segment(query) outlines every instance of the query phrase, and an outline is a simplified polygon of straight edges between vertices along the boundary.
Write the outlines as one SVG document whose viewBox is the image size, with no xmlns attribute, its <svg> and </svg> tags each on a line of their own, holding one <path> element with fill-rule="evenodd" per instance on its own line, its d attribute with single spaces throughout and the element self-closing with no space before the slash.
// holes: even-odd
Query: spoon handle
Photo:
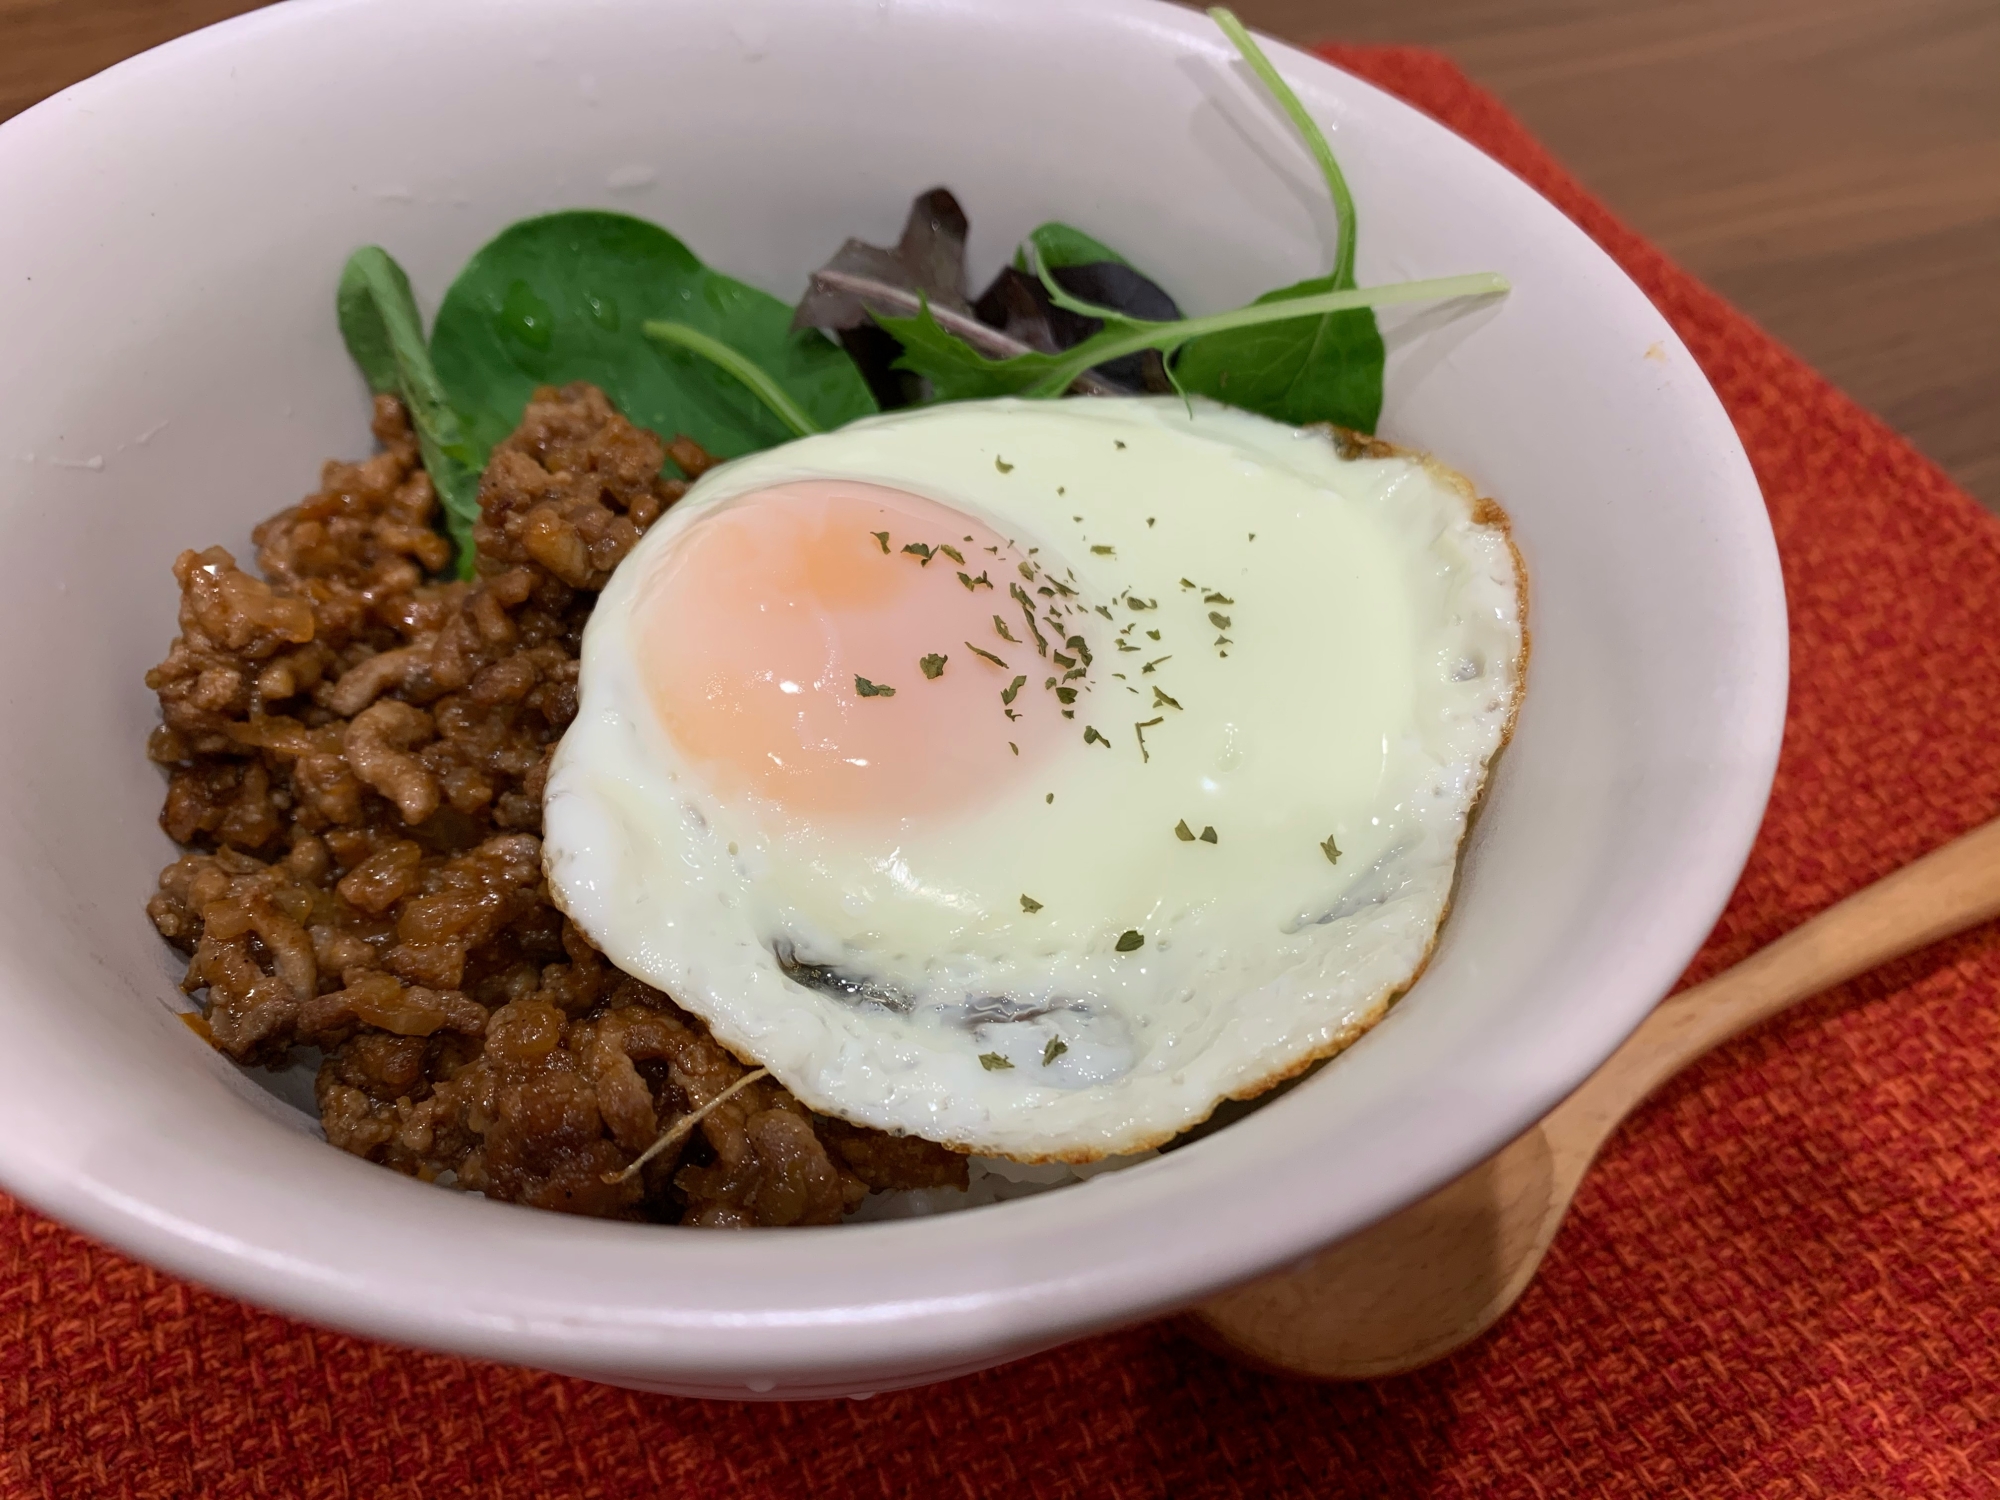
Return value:
<svg viewBox="0 0 2000 1500">
<path fill-rule="evenodd" d="M 1825 910 L 1719 976 L 1663 1002 L 1621 1048 L 1549 1120 L 1561 1156 L 1581 1151 L 1587 1159 L 1625 1116 L 1663 1082 L 1721 1043 L 1792 1005 L 1877 966 L 2000 916 L 2000 821 L 1981 826 Z"/>
</svg>

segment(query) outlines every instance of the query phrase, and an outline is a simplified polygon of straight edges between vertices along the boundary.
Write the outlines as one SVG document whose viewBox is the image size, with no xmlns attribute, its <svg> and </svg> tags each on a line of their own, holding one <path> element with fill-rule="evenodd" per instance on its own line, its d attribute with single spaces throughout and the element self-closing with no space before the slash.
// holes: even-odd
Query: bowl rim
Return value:
<svg viewBox="0 0 2000 1500">
<path fill-rule="evenodd" d="M 1188 1219 L 1183 1194 L 1225 1172 L 1219 1157 L 1203 1172 L 1182 1156 L 1169 1192 L 1160 1173 L 1140 1168 L 1098 1186 L 912 1224 L 840 1225 L 838 1261 L 863 1261 L 890 1236 L 926 1233 L 940 1249 L 1001 1234 L 1024 1245 L 1079 1244 L 1087 1234 L 1115 1246 L 1094 1265 L 1032 1268 L 1007 1288 L 969 1288 L 960 1296 L 880 1297 L 870 1304 L 737 1310 L 657 1307 L 638 1317 L 628 1305 L 594 1302 L 587 1289 L 511 1315 L 437 1303 L 423 1287 L 355 1286 L 342 1266 L 216 1235 L 208 1227 L 71 1175 L 67 1161 L 29 1139 L 0 1138 L 0 1182 L 39 1209 L 144 1260 L 249 1301 L 367 1335 L 548 1367 L 608 1366 L 737 1377 L 750 1370 L 845 1370 L 864 1329 L 871 1364 L 932 1367 L 885 1384 L 933 1378 L 1186 1303 L 1294 1259 L 1435 1189 L 1536 1121 L 1610 1055 L 1679 976 L 1723 909 L 1750 851 L 1774 775 L 1784 720 L 1789 641 L 1776 547 L 1748 459 L 1720 402 L 1703 380 L 1694 404 L 1704 410 L 1705 440 L 1729 474 L 1749 570 L 1763 575 L 1757 597 L 1738 601 L 1753 622 L 1742 643 L 1748 676 L 1770 685 L 1757 720 L 1731 726 L 1738 763 L 1728 785 L 1713 787 L 1698 852 L 1665 908 L 1620 951 L 1615 988 L 1626 1001 L 1578 1014 L 1569 1029 L 1546 1040 L 1537 1071 L 1486 1084 L 1485 1126 L 1447 1151 L 1430 1153 L 1334 1211 L 1287 1191 L 1284 1152 L 1258 1158 L 1265 1171 L 1238 1174 L 1230 1212 Z M 81 82 L 0 125 L 0 161 L 74 108 L 114 107 L 127 83 L 391 0 L 295 0 L 187 34 Z M 1270 57 L 1307 94 L 1359 94 L 1374 109 L 1405 112 L 1504 174 L 1514 174 L 1396 97 L 1298 48 L 1261 36 Z M 1187 48 L 1215 51 L 1203 17 L 1149 0 L 1087 0 L 1096 9 L 1147 31 L 1174 30 Z M 1645 295 L 1586 234 L 1550 207 L 1562 230 L 1643 302 Z M 733 1238 L 730 1259 L 753 1264 L 795 1256 L 765 1237 Z M 596 1225 L 606 1242 L 660 1235 L 658 1226 Z M 1672 328 L 1654 311 L 1661 345 L 1696 369 Z M 673 1252 L 695 1266 L 717 1250 L 679 1245 Z M 437 1203 L 432 1220 L 476 1207 L 470 1201 Z M 522 1230 L 523 1243 L 555 1245 L 558 1233 Z M 533 1214 L 507 1205 L 477 1204 L 478 1213 Z M 1261 1238 L 1239 1232 L 1243 1221 L 1269 1228 Z M 468 1233 L 496 1221 L 465 1218 Z M 1432 1079 L 1442 1101 L 1452 1080 Z"/>
</svg>

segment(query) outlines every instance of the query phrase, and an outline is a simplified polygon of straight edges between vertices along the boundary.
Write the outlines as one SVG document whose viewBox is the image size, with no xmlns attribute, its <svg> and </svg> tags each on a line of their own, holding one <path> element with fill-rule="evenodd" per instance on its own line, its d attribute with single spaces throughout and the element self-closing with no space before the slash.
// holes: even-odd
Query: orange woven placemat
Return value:
<svg viewBox="0 0 2000 1500">
<path fill-rule="evenodd" d="M 1096 1338 L 981 1376 L 859 1403 L 739 1407 L 643 1396 L 549 1375 L 392 1349 L 271 1317 L 147 1270 L 0 1198 L 0 1496 L 15 1497 L 498 1497 L 1019 1495 L 1112 1497 L 1295 1496 L 2000 1495 L 2000 932 L 1991 927 L 1852 983 L 1718 1054 L 1676 1082 L 1617 1138 L 1585 1188 L 1535 1287 L 1494 1335 L 1436 1368 L 1370 1386 L 1320 1387 L 1247 1373 L 1157 1325 Z M 1929 463 L 1590 200 L 1505 112 L 1439 56 L 1406 49 L 1334 49 L 1326 55 L 1432 113 L 1529 179 L 1607 248 L 1665 310 L 1723 397 L 1754 460 L 1779 538 L 1792 613 L 1794 680 L 1785 751 L 1768 817 L 1743 881 L 1692 976 L 1732 963 L 1828 903 L 2000 810 L 2000 530 Z"/>
</svg>

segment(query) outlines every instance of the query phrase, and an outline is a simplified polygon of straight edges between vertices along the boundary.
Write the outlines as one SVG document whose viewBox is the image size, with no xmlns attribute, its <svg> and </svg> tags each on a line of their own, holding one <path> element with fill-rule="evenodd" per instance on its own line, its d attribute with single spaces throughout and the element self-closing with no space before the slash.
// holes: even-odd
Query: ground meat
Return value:
<svg viewBox="0 0 2000 1500">
<path fill-rule="evenodd" d="M 319 492 L 256 528 L 258 577 L 219 547 L 179 556 L 180 635 L 147 680 L 162 708 L 147 753 L 169 773 L 161 826 L 189 851 L 164 871 L 147 909 L 161 935 L 190 957 L 184 987 L 204 1003 L 199 1029 L 239 1063 L 284 1067 L 305 1047 L 322 1053 L 315 1091 L 329 1141 L 396 1170 L 502 1199 L 576 1213 L 715 1226 L 834 1223 L 872 1189 L 965 1184 L 965 1159 L 937 1146 L 816 1117 L 769 1078 L 754 1079 L 704 1116 L 694 1132 L 629 1176 L 619 1177 L 676 1119 L 709 1105 L 750 1071 L 664 994 L 616 970 L 551 903 L 540 865 L 541 800 L 551 753 L 577 709 L 578 646 L 598 589 L 685 484 L 660 477 L 666 456 L 691 477 L 712 461 L 685 437 L 669 445 L 626 422 L 594 387 L 539 390 L 517 431 L 494 452 L 480 487 L 476 577 L 445 580 L 451 550 L 435 527 L 437 500 L 400 404 L 379 397 L 373 426 L 383 451 L 359 464 L 328 463 Z"/>
</svg>

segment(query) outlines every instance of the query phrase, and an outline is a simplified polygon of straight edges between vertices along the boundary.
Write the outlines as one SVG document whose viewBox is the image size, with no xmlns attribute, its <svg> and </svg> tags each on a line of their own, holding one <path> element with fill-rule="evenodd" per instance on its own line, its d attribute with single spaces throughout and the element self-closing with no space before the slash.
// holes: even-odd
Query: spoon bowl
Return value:
<svg viewBox="0 0 2000 1500">
<path fill-rule="evenodd" d="M 1223 1294 L 1196 1310 L 1194 1327 L 1206 1341 L 1258 1365 L 1325 1379 L 1365 1379 L 1401 1373 L 1441 1358 L 1483 1334 L 1519 1300 L 1537 1271 L 1593 1161 L 1616 1127 L 1658 1086 L 1723 1042 L 1790 1006 L 1883 963 L 2000 916 L 2000 819 L 1982 826 L 1826 910 L 1732 969 L 1663 1003 L 1608 1061 L 1545 1119 L 1431 1195 L 1294 1267 Z"/>
</svg>

